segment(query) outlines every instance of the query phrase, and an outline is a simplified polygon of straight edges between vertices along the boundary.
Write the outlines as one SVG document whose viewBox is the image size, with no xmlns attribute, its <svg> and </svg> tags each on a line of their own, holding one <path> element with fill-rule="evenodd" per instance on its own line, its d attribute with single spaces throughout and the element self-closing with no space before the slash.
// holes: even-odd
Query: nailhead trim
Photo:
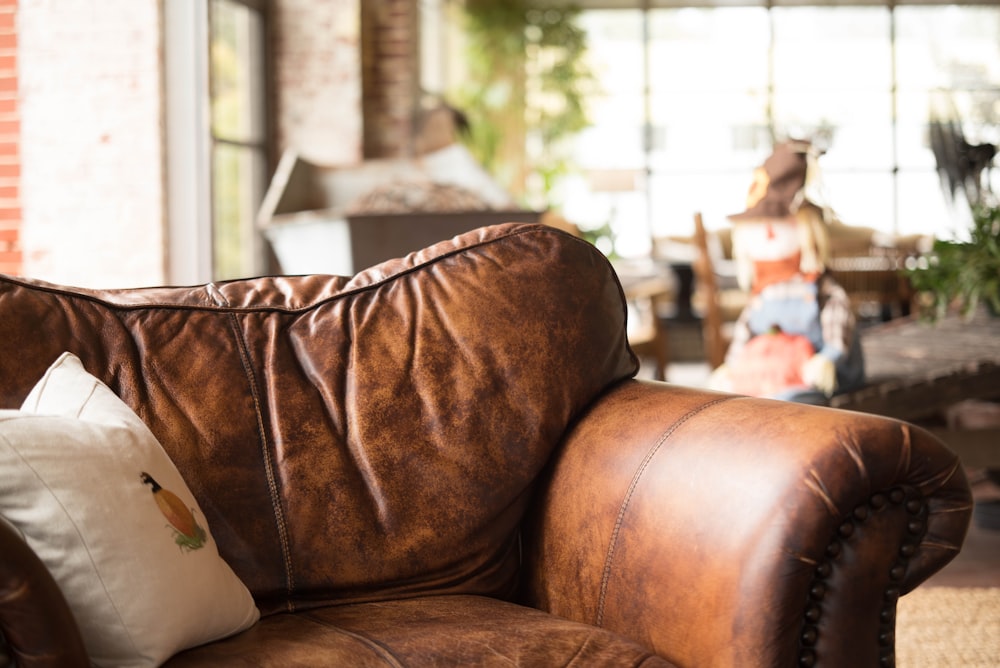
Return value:
<svg viewBox="0 0 1000 668">
<path fill-rule="evenodd" d="M 899 585 L 906 573 L 909 560 L 916 552 L 926 530 L 927 510 L 926 502 L 915 488 L 897 487 L 888 491 L 873 494 L 867 502 L 856 507 L 839 527 L 825 550 L 826 559 L 817 566 L 808 591 L 809 599 L 805 606 L 803 626 L 800 636 L 799 667 L 810 668 L 816 665 L 818 658 L 815 648 L 820 636 L 818 624 L 823 614 L 822 603 L 827 591 L 826 580 L 833 574 L 838 559 L 844 548 L 843 544 L 854 536 L 859 525 L 867 520 L 871 515 L 889 507 L 896 507 L 903 505 L 910 518 L 907 524 L 907 534 L 899 550 L 897 561 L 891 566 L 888 576 L 890 582 L 883 594 L 884 604 L 879 617 L 880 623 L 877 639 L 880 649 L 879 665 L 884 668 L 895 668 L 895 619 L 896 603 L 900 595 Z"/>
</svg>

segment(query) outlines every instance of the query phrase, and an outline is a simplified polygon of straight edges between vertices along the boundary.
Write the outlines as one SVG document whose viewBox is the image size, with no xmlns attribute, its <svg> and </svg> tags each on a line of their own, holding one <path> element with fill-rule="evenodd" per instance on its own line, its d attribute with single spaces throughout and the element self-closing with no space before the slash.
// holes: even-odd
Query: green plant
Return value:
<svg viewBox="0 0 1000 668">
<path fill-rule="evenodd" d="M 585 64 L 586 34 L 575 22 L 580 9 L 567 6 L 538 7 L 528 0 L 465 0 L 463 26 L 468 42 L 466 57 L 467 77 L 460 87 L 449 95 L 471 120 L 471 133 L 467 142 L 472 153 L 506 188 L 521 199 L 545 197 L 557 179 L 569 171 L 567 157 L 560 152 L 560 142 L 588 126 L 583 100 L 596 80 Z"/>
<path fill-rule="evenodd" d="M 972 206 L 973 220 L 968 241 L 937 240 L 931 252 L 905 271 L 918 295 L 919 304 L 925 316 L 939 320 L 953 304 L 964 316 L 970 317 L 981 302 L 985 302 L 994 314 L 1000 314 L 1000 205 L 980 203 Z"/>
</svg>

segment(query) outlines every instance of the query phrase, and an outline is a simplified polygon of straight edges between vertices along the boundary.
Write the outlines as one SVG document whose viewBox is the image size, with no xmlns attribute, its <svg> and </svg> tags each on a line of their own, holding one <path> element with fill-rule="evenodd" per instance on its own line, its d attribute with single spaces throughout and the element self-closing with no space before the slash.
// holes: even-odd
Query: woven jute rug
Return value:
<svg viewBox="0 0 1000 668">
<path fill-rule="evenodd" d="M 896 646 L 897 668 L 1000 668 L 1000 588 L 961 588 L 924 586 L 899 599 L 897 611 Z"/>
</svg>

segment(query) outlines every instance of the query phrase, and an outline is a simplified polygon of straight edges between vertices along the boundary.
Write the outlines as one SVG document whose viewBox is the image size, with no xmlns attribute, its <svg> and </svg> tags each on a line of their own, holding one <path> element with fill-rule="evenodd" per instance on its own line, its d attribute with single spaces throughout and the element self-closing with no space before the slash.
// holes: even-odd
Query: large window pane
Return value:
<svg viewBox="0 0 1000 668">
<path fill-rule="evenodd" d="M 751 173 L 737 172 L 710 173 L 682 172 L 656 173 L 651 180 L 651 197 L 653 232 L 656 237 L 683 237 L 693 235 L 694 227 L 693 217 L 695 212 L 702 213 L 704 223 L 710 230 L 730 226 L 727 217 L 746 209 L 746 195 L 751 183 Z"/>
<path fill-rule="evenodd" d="M 213 152 L 213 247 L 215 277 L 221 279 L 252 275 L 259 263 L 260 246 L 259 235 L 253 223 L 259 204 L 265 166 L 258 151 L 235 145 L 217 144 Z"/>
<path fill-rule="evenodd" d="M 959 212 L 948 206 L 947 201 L 943 195 L 939 177 L 935 169 L 924 170 L 902 171 L 897 175 L 899 228 L 909 235 L 915 234 L 934 235 L 947 238 L 952 236 L 959 225 L 963 227 L 967 224 L 966 220 L 959 221 Z"/>
<path fill-rule="evenodd" d="M 961 207 L 952 207 L 940 186 L 931 139 L 932 109 L 956 127 L 970 143 L 1000 144 L 1000 5 L 891 5 L 775 3 L 776 7 L 705 7 L 695 2 L 691 8 L 648 10 L 644 29 L 642 12 L 635 10 L 584 12 L 594 45 L 603 56 L 605 95 L 595 107 L 595 128 L 585 136 L 587 169 L 594 170 L 603 165 L 650 175 L 635 181 L 644 192 L 650 219 L 624 219 L 616 206 L 617 228 L 638 238 L 650 227 L 656 235 L 688 233 L 692 212 L 701 210 L 709 226 L 724 224 L 726 215 L 741 210 L 752 170 L 768 155 L 773 141 L 791 137 L 811 139 L 826 151 L 819 161 L 820 180 L 811 185 L 810 196 L 833 208 L 844 222 L 902 235 L 934 232 L 949 235 L 948 225 L 961 216 Z M 650 131 L 644 145 L 641 125 L 647 112 Z M 610 198 L 623 198 L 604 192 L 605 214 L 610 211 Z M 648 72 L 641 39 L 648 38 Z M 581 177 L 575 186 L 584 190 L 588 182 Z"/>
<path fill-rule="evenodd" d="M 211 95 L 213 248 L 213 277 L 219 280 L 259 274 L 263 268 L 263 245 L 255 224 L 256 212 L 261 201 L 266 170 L 263 49 L 264 45 L 263 19 L 259 11 L 234 0 L 210 0 L 210 61 Z"/>
<path fill-rule="evenodd" d="M 919 7 L 902 6 L 895 9 L 896 25 L 896 61 L 898 85 L 903 88 L 934 89 L 959 89 L 1000 88 L 1000 8 L 967 6 Z"/>
<path fill-rule="evenodd" d="M 618 128 L 594 128 L 583 131 L 575 140 L 576 155 L 580 157 L 574 161 L 575 168 L 585 171 L 611 169 L 638 169 L 643 163 L 642 133 L 640 127 L 622 127 Z"/>
<path fill-rule="evenodd" d="M 644 163 L 643 128 L 645 120 L 643 33 L 641 12 L 635 11 L 592 11 L 581 14 L 581 25 L 588 34 L 587 62 L 599 82 L 599 93 L 587 100 L 587 113 L 593 125 L 578 136 L 574 158 L 583 170 L 600 169 L 635 169 Z"/>
<path fill-rule="evenodd" d="M 212 127 L 214 136 L 231 141 L 246 142 L 258 142 L 264 140 L 264 126 L 261 106 L 263 98 L 261 87 L 263 32 L 262 20 L 258 12 L 238 3 L 225 0 L 212 0 L 211 27 L 212 34 L 211 53 Z"/>
<path fill-rule="evenodd" d="M 676 10 L 654 10 L 649 13 L 651 90 L 702 91 L 717 91 L 755 93 L 764 92 L 768 85 L 768 46 L 770 34 L 767 12 L 764 8 L 741 8 L 719 9 L 688 8 Z"/>
<path fill-rule="evenodd" d="M 897 147 L 896 160 L 900 167 L 931 169 L 935 167 L 935 159 L 931 146 L 928 125 L 934 95 L 932 91 L 926 90 L 902 89 L 896 95 L 896 127 Z"/>
<path fill-rule="evenodd" d="M 661 91 L 651 101 L 651 114 L 657 140 L 650 149 L 653 169 L 697 170 L 710 169 L 714 170 L 725 169 L 752 170 L 769 152 L 771 145 L 767 116 L 768 100 L 766 94 L 737 91 L 729 92 L 698 93 Z"/>
<path fill-rule="evenodd" d="M 600 83 L 600 87 L 604 96 L 641 93 L 644 87 L 643 25 L 641 12 L 632 10 L 598 10 L 581 13 L 580 25 L 588 35 L 587 62 Z"/>
<path fill-rule="evenodd" d="M 893 162 L 892 97 L 888 90 L 878 91 L 844 90 L 821 95 L 814 91 L 788 88 L 775 92 L 773 106 L 774 126 L 779 136 L 810 138 L 827 151 L 821 161 L 825 168 L 879 168 L 891 170 Z"/>
<path fill-rule="evenodd" d="M 575 139 L 574 160 L 579 172 L 564 184 L 564 213 L 585 230 L 611 225 L 619 237 L 618 253 L 639 254 L 645 252 L 647 217 L 643 175 L 646 158 L 644 131 L 646 119 L 644 30 L 642 12 L 635 10 L 597 10 L 582 13 L 579 24 L 588 34 L 588 65 L 599 82 L 600 92 L 587 100 L 587 113 L 593 125 Z"/>
<path fill-rule="evenodd" d="M 818 91 L 871 89 L 885 91 L 890 90 L 892 75 L 890 14 L 887 8 L 877 7 L 801 8 L 776 8 L 772 10 L 774 33 L 774 84 L 776 89 L 790 89 Z"/>
<path fill-rule="evenodd" d="M 1000 8 L 996 7 L 901 7 L 896 10 L 896 59 L 899 101 L 900 166 L 931 167 L 935 165 L 932 139 L 942 140 L 935 132 L 939 128 L 947 129 L 949 135 L 959 137 L 972 144 L 1000 144 Z"/>
<path fill-rule="evenodd" d="M 820 200 L 832 207 L 840 220 L 845 224 L 868 227 L 888 233 L 893 234 L 896 222 L 895 209 L 895 188 L 892 172 L 861 172 L 847 173 L 824 170 L 821 175 L 822 181 L 814 185 L 820 192 Z"/>
</svg>

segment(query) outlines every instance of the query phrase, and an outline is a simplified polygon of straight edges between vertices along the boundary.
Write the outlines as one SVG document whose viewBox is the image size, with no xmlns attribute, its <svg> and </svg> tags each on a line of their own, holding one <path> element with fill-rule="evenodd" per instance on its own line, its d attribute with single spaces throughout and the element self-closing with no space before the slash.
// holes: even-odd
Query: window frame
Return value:
<svg viewBox="0 0 1000 668">
<path fill-rule="evenodd" d="M 880 163 L 840 165 L 832 153 L 820 162 L 825 182 L 857 178 L 889 179 L 891 186 L 883 195 L 885 200 L 869 218 L 882 221 L 876 228 L 891 234 L 932 233 L 905 219 L 909 213 L 901 200 L 903 189 L 916 181 L 931 182 L 929 175 L 936 175 L 936 166 L 907 160 L 907 151 L 900 151 L 901 133 L 913 129 L 902 125 L 897 110 L 901 96 L 909 92 L 897 80 L 898 45 L 896 35 L 900 13 L 914 9 L 947 7 L 956 3 L 972 9 L 982 7 L 992 10 L 1000 6 L 1000 1 L 949 3 L 924 1 L 920 2 L 825 2 L 787 1 L 765 2 L 585 2 L 577 3 L 585 10 L 629 10 L 644 24 L 648 24 L 655 10 L 697 9 L 710 10 L 746 7 L 766 12 L 771 26 L 767 49 L 770 63 L 766 88 L 766 131 L 782 133 L 791 129 L 789 118 L 783 117 L 776 105 L 798 93 L 792 88 L 778 86 L 774 74 L 775 43 L 774 24 L 775 16 L 789 8 L 834 10 L 855 8 L 884 9 L 888 14 L 885 40 L 888 50 L 889 81 L 877 89 L 866 89 L 869 94 L 881 96 L 883 110 L 888 103 L 888 111 L 872 121 L 888 123 Z M 724 169 L 689 164 L 668 166 L 657 153 L 657 142 L 647 142 L 643 150 L 654 159 L 645 161 L 647 206 L 644 212 L 639 204 L 642 187 L 634 193 L 616 193 L 609 209 L 616 230 L 626 232 L 633 241 L 625 252 L 641 256 L 643 247 L 650 247 L 653 239 L 665 234 L 683 236 L 690 221 L 678 211 L 669 212 L 662 204 L 672 196 L 668 189 L 672 175 L 684 174 L 693 178 L 702 177 L 745 182 L 749 169 L 730 164 Z M 941 236 L 949 235 L 961 214 L 961 205 L 952 212 L 944 199 L 938 225 L 932 232 Z M 656 109 L 658 98 L 678 96 L 678 90 L 659 88 L 646 79 L 641 88 Z M 654 112 L 645 116 L 643 124 L 645 137 L 659 136 L 650 131 L 663 131 L 664 117 Z M 710 200 L 717 210 L 710 216 L 717 223 L 740 204 L 731 202 L 725 211 L 716 196 Z M 954 85 L 948 87 L 949 94 L 962 95 L 979 90 Z M 621 205 L 628 196 L 637 201 L 630 211 L 624 211 Z M 716 192 L 726 187 L 739 195 L 746 187 L 732 188 L 720 181 Z M 593 219 L 600 207 L 581 204 Z M 641 159 L 623 167 L 643 169 Z M 573 193 L 582 194 L 581 184 L 575 183 Z M 829 202 L 837 207 L 838 198 L 832 195 Z M 867 226 L 871 220 L 850 221 Z M 990 85 L 987 89 L 992 94 L 1000 87 Z M 572 218 L 576 212 L 567 207 L 567 214 Z M 641 31 L 648 37 L 649 29 L 645 25 Z M 644 48 L 650 49 L 656 42 L 649 41 Z M 850 131 L 854 126 L 849 124 L 840 129 Z M 640 100 L 633 107 L 640 109 L 644 106 Z M 647 230 L 650 236 L 648 240 L 641 239 Z M 568 197 L 567 204 L 572 204 L 574 197 Z M 767 157 L 762 152 L 757 158 Z M 741 172 L 738 178 L 733 170 Z"/>
<path fill-rule="evenodd" d="M 213 152 L 215 146 L 232 142 L 214 135 L 211 115 L 210 0 L 164 0 L 162 8 L 163 15 L 165 122 L 166 213 L 167 245 L 165 250 L 168 282 L 178 285 L 204 283 L 217 279 L 214 263 Z M 273 166 L 270 53 L 270 17 L 266 0 L 227 0 L 261 13 L 262 33 L 260 78 L 262 138 L 254 145 L 260 152 L 264 172 L 257 186 L 257 207 L 263 197 L 267 178 Z M 271 269 L 262 235 L 257 228 L 254 210 L 252 237 L 258 247 L 251 273 L 256 275 Z"/>
</svg>

